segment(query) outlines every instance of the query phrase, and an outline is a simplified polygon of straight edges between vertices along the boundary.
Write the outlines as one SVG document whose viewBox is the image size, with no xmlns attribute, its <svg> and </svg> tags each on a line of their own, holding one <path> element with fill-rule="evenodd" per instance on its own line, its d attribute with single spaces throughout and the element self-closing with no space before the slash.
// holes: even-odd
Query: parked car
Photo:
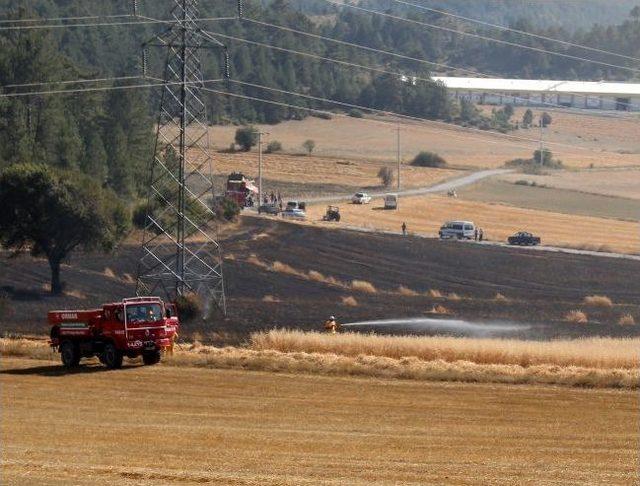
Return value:
<svg viewBox="0 0 640 486">
<path fill-rule="evenodd" d="M 474 223 L 469 221 L 450 221 L 442 225 L 439 231 L 439 237 L 442 239 L 474 239 L 475 235 L 476 227 Z"/>
<path fill-rule="evenodd" d="M 298 209 L 304 211 L 306 210 L 306 203 L 302 201 L 288 201 L 285 209 L 288 210 Z"/>
<path fill-rule="evenodd" d="M 534 235 L 528 232 L 518 232 L 512 236 L 508 237 L 508 242 L 510 245 L 514 245 L 533 246 L 541 244 L 541 238 Z"/>
<path fill-rule="evenodd" d="M 295 208 L 297 209 L 288 209 L 284 210 L 281 214 L 283 218 L 296 219 L 300 220 L 304 220 L 306 219 L 306 215 L 305 211 Z"/>
<path fill-rule="evenodd" d="M 360 192 L 355 194 L 352 198 L 352 203 L 355 204 L 366 204 L 370 203 L 372 198 L 368 194 Z"/>
<path fill-rule="evenodd" d="M 261 214 L 263 213 L 271 215 L 275 215 L 279 214 L 280 210 L 278 206 L 274 204 L 264 204 L 258 207 L 258 213 Z"/>
<path fill-rule="evenodd" d="M 384 209 L 397 209 L 398 207 L 398 195 L 396 194 L 386 194 L 384 197 Z"/>
</svg>

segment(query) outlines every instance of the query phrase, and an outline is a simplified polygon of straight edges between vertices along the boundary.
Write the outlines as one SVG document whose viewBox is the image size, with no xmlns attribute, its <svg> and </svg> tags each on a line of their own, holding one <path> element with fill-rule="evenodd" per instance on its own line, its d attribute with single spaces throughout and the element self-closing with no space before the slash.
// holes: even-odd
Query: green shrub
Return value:
<svg viewBox="0 0 640 486">
<path fill-rule="evenodd" d="M 333 118 L 331 114 L 324 112 L 312 112 L 312 116 L 314 116 L 314 117 L 326 120 L 330 120 Z"/>
<path fill-rule="evenodd" d="M 236 129 L 235 140 L 236 144 L 240 146 L 244 151 L 248 151 L 257 144 L 258 134 L 256 129 L 252 126 L 247 126 Z"/>
<path fill-rule="evenodd" d="M 364 113 L 361 110 L 357 109 L 353 109 L 348 112 L 349 117 L 350 116 L 356 118 L 362 118 L 364 117 Z"/>
<path fill-rule="evenodd" d="M 415 166 L 424 167 L 443 167 L 447 165 L 446 160 L 437 154 L 432 152 L 424 151 L 417 154 L 411 163 L 411 165 Z"/>
<path fill-rule="evenodd" d="M 147 223 L 147 215 L 150 209 L 150 205 L 147 201 L 143 201 L 135 206 L 132 212 L 132 222 L 135 227 L 143 230 Z"/>
<path fill-rule="evenodd" d="M 183 295 L 179 295 L 176 299 L 175 303 L 178 311 L 178 316 L 181 321 L 189 321 L 197 317 L 202 314 L 203 306 L 202 301 L 199 295 L 195 293 L 188 293 Z"/>
<path fill-rule="evenodd" d="M 283 148 L 281 142 L 280 142 L 276 140 L 270 142 L 267 146 L 266 151 L 268 153 L 272 153 L 281 151 Z"/>
<path fill-rule="evenodd" d="M 220 199 L 216 205 L 216 216 L 218 220 L 223 221 L 227 221 L 231 222 L 236 220 L 240 212 L 241 208 L 234 200 L 225 197 Z"/>
</svg>

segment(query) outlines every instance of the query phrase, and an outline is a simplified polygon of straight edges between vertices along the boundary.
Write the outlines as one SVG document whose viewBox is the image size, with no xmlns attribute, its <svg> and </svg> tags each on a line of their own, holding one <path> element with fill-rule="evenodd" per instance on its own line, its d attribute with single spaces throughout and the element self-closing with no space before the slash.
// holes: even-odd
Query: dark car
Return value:
<svg viewBox="0 0 640 486">
<path fill-rule="evenodd" d="M 263 204 L 258 207 L 258 213 L 260 214 L 265 213 L 271 215 L 278 215 L 280 211 L 279 207 L 273 204 Z"/>
<path fill-rule="evenodd" d="M 519 232 L 514 235 L 508 238 L 508 242 L 510 245 L 514 245 L 533 246 L 541 244 L 541 238 L 533 235 L 533 234 L 526 232 Z"/>
</svg>

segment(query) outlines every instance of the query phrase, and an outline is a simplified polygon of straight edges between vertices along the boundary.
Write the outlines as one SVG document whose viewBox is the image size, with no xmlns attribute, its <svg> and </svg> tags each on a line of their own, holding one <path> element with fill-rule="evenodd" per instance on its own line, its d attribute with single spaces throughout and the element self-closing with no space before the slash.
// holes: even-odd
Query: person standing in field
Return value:
<svg viewBox="0 0 640 486">
<path fill-rule="evenodd" d="M 406 236 L 407 234 L 407 227 L 406 222 L 403 222 L 401 227 L 403 236 Z"/>
<path fill-rule="evenodd" d="M 483 241 L 484 235 L 483 229 L 481 227 L 478 232 L 478 237 L 479 241 Z"/>
<path fill-rule="evenodd" d="M 340 327 L 336 320 L 335 316 L 330 316 L 330 318 L 324 323 L 324 327 L 327 332 L 331 334 L 337 334 L 338 331 Z"/>
</svg>

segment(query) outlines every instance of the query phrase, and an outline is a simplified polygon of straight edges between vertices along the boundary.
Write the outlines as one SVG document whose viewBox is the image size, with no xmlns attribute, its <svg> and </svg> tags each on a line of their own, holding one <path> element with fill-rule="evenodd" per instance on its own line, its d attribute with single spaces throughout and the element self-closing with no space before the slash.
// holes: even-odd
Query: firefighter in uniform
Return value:
<svg viewBox="0 0 640 486">
<path fill-rule="evenodd" d="M 324 327 L 327 332 L 331 334 L 336 334 L 340 328 L 340 326 L 337 322 L 335 317 L 331 316 L 324 324 Z"/>
</svg>

